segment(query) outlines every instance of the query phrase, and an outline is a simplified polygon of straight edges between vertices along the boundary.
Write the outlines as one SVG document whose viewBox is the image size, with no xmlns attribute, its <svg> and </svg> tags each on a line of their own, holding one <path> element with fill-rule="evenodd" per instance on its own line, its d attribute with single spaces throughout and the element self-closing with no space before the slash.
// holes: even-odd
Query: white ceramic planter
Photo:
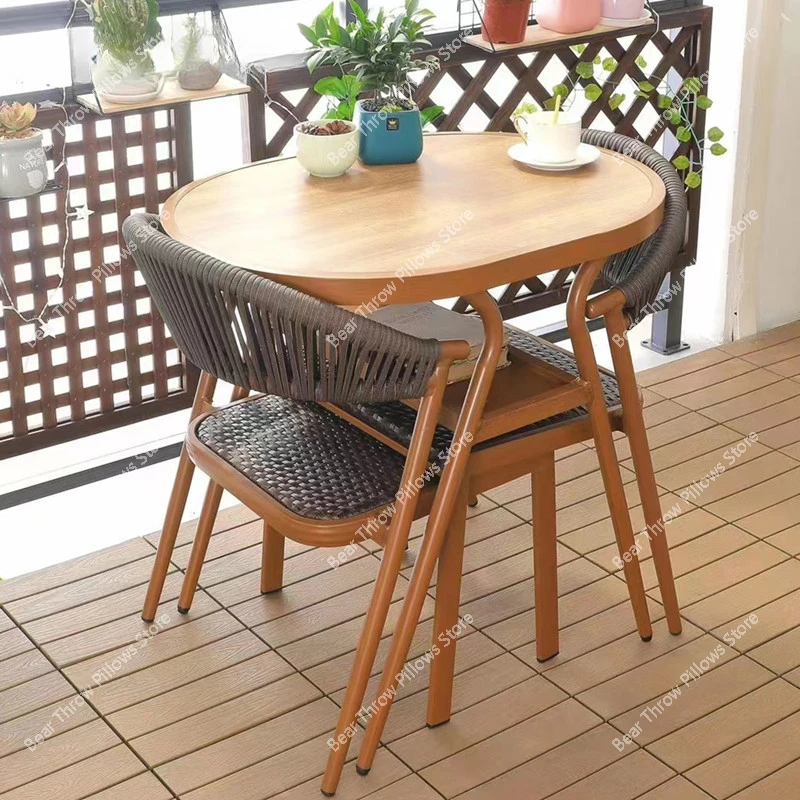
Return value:
<svg viewBox="0 0 800 800">
<path fill-rule="evenodd" d="M 34 135 L 20 139 L 0 139 L 0 198 L 16 198 L 34 195 L 42 191 L 47 181 L 47 166 L 46 155 L 42 145 L 43 132 L 37 130 Z"/>
<path fill-rule="evenodd" d="M 303 133 L 300 129 L 305 123 L 300 123 L 295 126 L 297 141 L 297 151 L 296 155 L 298 163 L 313 176 L 326 178 L 342 176 L 354 163 L 358 155 L 360 131 L 353 122 L 345 122 L 352 130 L 343 134 L 324 136 Z M 310 124 L 324 125 L 332 120 L 310 120 Z"/>
</svg>

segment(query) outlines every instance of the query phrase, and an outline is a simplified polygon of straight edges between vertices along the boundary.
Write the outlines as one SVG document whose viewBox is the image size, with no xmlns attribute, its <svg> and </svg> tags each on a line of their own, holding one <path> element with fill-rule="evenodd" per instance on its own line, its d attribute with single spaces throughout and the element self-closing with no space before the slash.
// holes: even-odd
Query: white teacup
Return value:
<svg viewBox="0 0 800 800">
<path fill-rule="evenodd" d="M 519 116 L 514 121 L 515 126 L 527 144 L 531 157 L 537 161 L 550 164 L 564 164 L 575 160 L 581 140 L 581 118 L 561 110 L 558 116 L 557 124 L 554 124 L 554 112 L 545 111 Z"/>
</svg>

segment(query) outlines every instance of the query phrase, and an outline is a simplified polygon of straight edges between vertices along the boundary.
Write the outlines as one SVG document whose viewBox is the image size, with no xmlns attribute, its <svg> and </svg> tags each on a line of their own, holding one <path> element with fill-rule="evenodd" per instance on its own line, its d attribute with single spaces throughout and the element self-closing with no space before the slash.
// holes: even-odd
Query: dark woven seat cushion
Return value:
<svg viewBox="0 0 800 800">
<path fill-rule="evenodd" d="M 266 396 L 222 409 L 203 420 L 196 430 L 199 441 L 252 481 L 293 513 L 306 518 L 325 520 L 347 519 L 385 506 L 393 501 L 401 483 L 405 457 L 386 446 L 316 403 L 295 401 L 272 396 Z"/>
<path fill-rule="evenodd" d="M 374 404 L 353 404 L 342 407 L 350 414 L 404 446 L 409 445 L 416 417 L 415 410 L 402 402 L 387 402 Z M 511 345 L 544 361 L 577 378 L 579 372 L 573 355 L 530 333 L 508 326 L 509 341 Z M 475 450 L 493 446 L 503 441 L 536 434 L 554 427 L 570 423 L 587 415 L 586 408 L 580 407 L 532 424 L 487 441 L 476 444 Z M 442 466 L 452 439 L 452 431 L 442 426 L 438 426 L 435 433 L 430 460 Z M 610 410 L 621 407 L 616 378 L 600 371 L 606 405 Z"/>
</svg>

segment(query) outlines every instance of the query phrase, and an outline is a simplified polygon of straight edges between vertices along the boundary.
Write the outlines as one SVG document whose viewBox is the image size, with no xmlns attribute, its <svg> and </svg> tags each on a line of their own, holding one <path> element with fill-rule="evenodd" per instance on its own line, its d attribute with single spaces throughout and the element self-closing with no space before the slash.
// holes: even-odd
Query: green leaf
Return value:
<svg viewBox="0 0 800 800">
<path fill-rule="evenodd" d="M 601 59 L 600 55 L 598 55 L 594 58 L 593 63 L 596 65 L 600 65 L 601 63 Z"/>
<path fill-rule="evenodd" d="M 720 144 L 716 143 L 711 146 L 710 151 L 713 155 L 717 156 L 721 156 L 727 153 L 727 148 Z"/>
<path fill-rule="evenodd" d="M 580 55 L 584 52 L 586 48 L 586 44 L 580 44 L 572 46 L 573 51 L 578 55 Z"/>
<path fill-rule="evenodd" d="M 564 98 L 568 97 L 570 93 L 570 89 L 566 85 L 562 83 L 557 85 L 553 87 L 553 97 L 560 95 Z"/>
<path fill-rule="evenodd" d="M 314 29 L 317 37 L 320 38 L 324 37 L 328 32 L 328 26 L 326 20 L 323 16 L 324 15 L 320 15 L 315 18 L 314 23 Z"/>
<path fill-rule="evenodd" d="M 669 111 L 667 115 L 668 120 L 674 125 L 679 125 L 684 121 L 681 115 L 678 111 L 673 109 L 674 110 Z"/>
<path fill-rule="evenodd" d="M 593 83 L 585 88 L 585 95 L 587 99 L 591 102 L 595 101 L 602 96 L 602 89 L 598 85 Z"/>
<path fill-rule="evenodd" d="M 325 77 L 316 82 L 314 86 L 314 91 L 321 95 L 326 96 L 334 97 L 338 99 L 343 99 L 347 97 L 347 88 L 342 78 L 334 77 Z"/>
<path fill-rule="evenodd" d="M 367 16 L 363 8 L 354 0 L 349 0 L 349 5 L 353 12 L 357 20 L 363 25 L 367 24 Z"/>
<path fill-rule="evenodd" d="M 608 57 L 602 61 L 602 67 L 605 71 L 612 72 L 618 67 L 618 63 L 613 57 Z"/>
<path fill-rule="evenodd" d="M 313 74 L 314 70 L 324 61 L 328 54 L 327 51 L 322 50 L 317 52 L 316 52 L 309 58 L 307 62 L 307 66 L 309 73 Z"/>
<path fill-rule="evenodd" d="M 693 171 L 689 172 L 684 181 L 685 185 L 691 189 L 697 188 L 702 184 L 702 179 L 699 173 Z"/>
<path fill-rule="evenodd" d="M 437 119 L 444 111 L 444 107 L 440 106 L 431 106 L 420 110 L 421 123 L 423 128 Z"/>
<path fill-rule="evenodd" d="M 667 95 L 659 94 L 657 100 L 657 104 L 658 108 L 663 109 L 667 109 L 671 107 L 672 103 L 672 99 Z"/>
<path fill-rule="evenodd" d="M 642 69 L 646 69 L 647 67 L 647 62 L 642 55 L 638 56 L 635 63 Z"/>
<path fill-rule="evenodd" d="M 636 97 L 644 98 L 645 99 L 649 99 L 650 95 L 638 89 L 636 89 L 634 93 Z"/>
<path fill-rule="evenodd" d="M 626 95 L 622 93 L 614 93 L 609 100 L 609 106 L 613 111 L 619 108 L 626 98 Z"/>
<path fill-rule="evenodd" d="M 679 126 L 676 135 L 677 139 L 682 142 L 689 142 L 692 138 L 692 134 L 690 129 L 684 126 Z"/>
<path fill-rule="evenodd" d="M 648 94 L 652 92 L 656 89 L 650 82 L 645 80 L 638 83 L 638 87 L 641 92 L 650 95 Z"/>
<path fill-rule="evenodd" d="M 685 170 L 691 167 L 691 163 L 688 157 L 684 156 L 680 156 L 676 158 L 672 162 L 676 169 L 681 170 Z"/>
<path fill-rule="evenodd" d="M 705 110 L 710 109 L 713 105 L 713 101 L 705 95 L 697 95 L 697 103 L 698 107 Z"/>
<path fill-rule="evenodd" d="M 303 35 L 312 45 L 317 46 L 319 42 L 319 39 L 314 30 L 308 26 L 303 24 L 298 24 L 298 28 Z"/>
<path fill-rule="evenodd" d="M 697 94 L 702 91 L 703 85 L 699 78 L 695 77 L 690 77 L 684 82 L 683 87 L 688 93 L 693 94 Z"/>
<path fill-rule="evenodd" d="M 719 128 L 715 126 L 710 129 L 707 134 L 709 140 L 713 142 L 719 142 L 725 135 L 723 131 Z"/>
<path fill-rule="evenodd" d="M 587 62 L 580 62 L 576 68 L 577 73 L 581 78 L 588 79 L 594 76 L 594 64 Z"/>
</svg>

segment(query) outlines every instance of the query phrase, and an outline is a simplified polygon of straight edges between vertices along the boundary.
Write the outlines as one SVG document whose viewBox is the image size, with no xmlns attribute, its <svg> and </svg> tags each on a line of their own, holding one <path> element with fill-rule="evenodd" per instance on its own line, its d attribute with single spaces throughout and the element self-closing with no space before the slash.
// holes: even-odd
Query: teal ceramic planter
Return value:
<svg viewBox="0 0 800 800">
<path fill-rule="evenodd" d="M 359 158 L 364 164 L 371 165 L 405 164 L 417 161 L 422 153 L 423 147 L 422 125 L 418 109 L 397 112 L 369 111 L 362 108 L 362 100 L 357 105 L 354 120 L 361 133 L 359 151 Z"/>
</svg>

